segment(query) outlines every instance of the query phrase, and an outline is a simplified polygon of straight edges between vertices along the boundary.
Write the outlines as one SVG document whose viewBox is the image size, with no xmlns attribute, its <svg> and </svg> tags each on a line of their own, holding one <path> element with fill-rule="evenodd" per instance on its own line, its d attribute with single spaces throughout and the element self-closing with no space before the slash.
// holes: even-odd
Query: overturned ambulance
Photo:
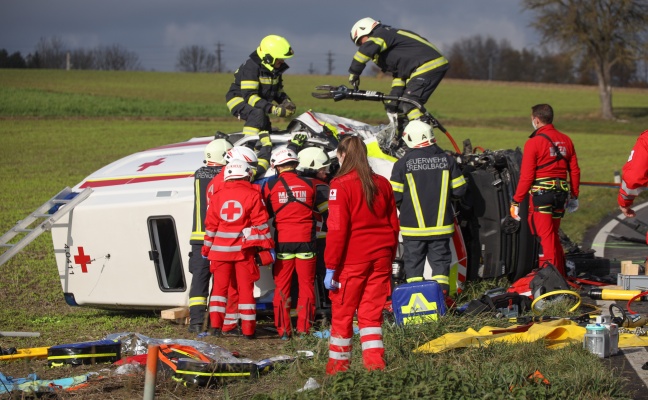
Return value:
<svg viewBox="0 0 648 400">
<path fill-rule="evenodd" d="M 51 229 L 56 261 L 63 291 L 68 304 L 109 309 L 162 309 L 187 306 L 191 276 L 188 271 L 189 238 L 191 233 L 194 194 L 193 173 L 203 164 L 204 148 L 213 138 L 201 137 L 136 153 L 116 161 L 90 175 L 72 189 L 72 196 L 88 188 L 92 191 L 84 200 L 77 204 Z M 519 150 L 486 151 L 476 155 L 467 143 L 464 152 L 455 154 L 469 183 L 468 195 L 454 204 L 456 213 L 456 231 L 452 241 L 451 291 L 460 290 L 465 280 L 506 276 L 516 278 L 525 274 L 532 268 L 536 250 L 524 218 L 521 223 L 505 223 L 510 199 L 517 183 L 521 154 Z M 297 132 L 309 135 L 306 145 L 323 147 L 333 159 L 338 138 L 331 134 L 333 128 L 338 136 L 349 134 L 360 135 L 367 144 L 373 170 L 389 179 L 396 153 L 390 150 L 389 141 L 394 133 L 391 125 L 371 126 L 358 121 L 326 114 L 307 112 L 294 119 L 285 131 L 271 134 L 273 146 L 285 145 Z M 262 267 L 261 277 L 254 288 L 259 310 L 270 310 L 274 286 L 271 271 Z M 254 146 L 257 138 L 240 134 L 230 134 L 231 141 L 238 145 Z M 317 299 L 319 308 L 326 307 L 326 297 L 318 281 Z M 394 278 L 398 279 L 399 259 L 394 262 Z M 431 270 L 428 265 L 425 276 L 429 279 Z M 274 175 L 271 168 L 265 176 Z"/>
</svg>

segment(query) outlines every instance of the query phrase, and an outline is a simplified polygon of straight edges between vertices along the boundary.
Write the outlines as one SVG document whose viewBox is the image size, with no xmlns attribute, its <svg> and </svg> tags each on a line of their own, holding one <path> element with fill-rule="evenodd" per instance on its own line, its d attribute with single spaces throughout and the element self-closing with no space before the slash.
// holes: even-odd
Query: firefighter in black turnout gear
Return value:
<svg viewBox="0 0 648 400">
<path fill-rule="evenodd" d="M 351 28 L 351 40 L 359 47 L 354 56 L 349 71 L 349 81 L 356 89 L 359 85 L 359 78 L 370 59 L 385 73 L 391 73 L 393 77 L 390 95 L 409 98 L 423 106 L 437 87 L 449 68 L 449 62 L 432 43 L 415 33 L 407 30 L 394 28 L 368 17 L 360 20 Z M 424 117 L 425 109 L 419 109 L 408 103 L 397 104 L 392 101 L 385 103 L 385 108 L 388 113 L 396 113 L 401 112 L 406 115 L 409 121 Z"/>
<path fill-rule="evenodd" d="M 432 279 L 438 282 L 446 294 L 449 294 L 449 273 L 451 261 L 450 239 L 455 231 L 451 197 L 462 197 L 466 191 L 466 181 L 453 157 L 436 145 L 431 126 L 421 121 L 412 121 L 404 128 L 403 139 L 410 150 L 394 164 L 392 175 L 390 179 L 399 211 L 400 231 L 403 238 L 404 253 L 403 258 L 407 282 L 422 281 L 426 257 L 432 269 Z"/>
<path fill-rule="evenodd" d="M 226 95 L 227 105 L 233 116 L 246 121 L 244 125 L 242 133 L 248 135 L 259 135 L 263 145 L 270 144 L 269 132 L 271 131 L 271 124 L 268 115 L 279 117 L 288 117 L 294 114 L 296 106 L 283 90 L 283 79 L 282 75 L 289 67 L 283 60 L 293 57 L 294 53 L 289 43 L 285 38 L 275 35 L 270 35 L 263 38 L 257 50 L 251 54 L 249 59 L 240 66 L 234 74 L 235 79 Z"/>
<path fill-rule="evenodd" d="M 211 276 L 209 260 L 202 257 L 201 253 L 205 233 L 204 222 L 210 194 L 207 189 L 209 184 L 215 176 L 219 174 L 225 163 L 225 153 L 234 146 L 225 139 L 220 138 L 210 142 L 204 149 L 206 165 L 196 170 L 194 177 L 194 192 L 193 227 L 190 242 L 192 248 L 189 260 L 189 270 L 192 275 L 189 297 L 190 323 L 188 332 L 199 333 L 205 330 L 203 327 L 208 299 Z"/>
</svg>

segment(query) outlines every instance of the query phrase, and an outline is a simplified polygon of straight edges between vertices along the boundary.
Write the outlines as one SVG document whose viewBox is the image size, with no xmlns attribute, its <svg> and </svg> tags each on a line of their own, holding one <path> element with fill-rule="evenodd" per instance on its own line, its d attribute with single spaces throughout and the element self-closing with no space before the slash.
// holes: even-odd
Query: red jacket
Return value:
<svg viewBox="0 0 648 400">
<path fill-rule="evenodd" d="M 543 178 L 556 178 L 567 179 L 569 165 L 570 192 L 573 198 L 577 198 L 579 194 L 580 176 L 580 170 L 574 146 L 570 138 L 566 135 L 556 130 L 552 124 L 547 124 L 533 132 L 524 147 L 522 163 L 519 182 L 513 200 L 519 203 L 523 201 L 536 179 Z M 558 147 L 564 159 L 554 162 L 556 158 L 554 147 L 551 142 Z M 539 134 L 547 135 L 551 141 L 544 137 Z M 537 167 L 545 165 L 542 169 Z"/>
<path fill-rule="evenodd" d="M 325 212 L 326 200 L 318 196 L 317 181 L 297 174 L 294 170 L 281 172 L 276 178 L 267 182 L 262 191 L 264 200 L 267 205 L 270 216 L 274 217 L 275 239 L 277 243 L 315 242 L 316 236 L 316 221 L 314 213 L 319 213 L 321 207 Z M 291 200 L 283 181 L 287 185 L 293 196 Z"/>
<path fill-rule="evenodd" d="M 627 207 L 631 206 L 635 198 L 639 193 L 639 188 L 648 186 L 648 130 L 646 130 L 638 138 L 631 152 L 628 160 L 622 170 L 622 180 L 619 192 L 618 203 L 620 206 Z"/>
<path fill-rule="evenodd" d="M 272 240 L 268 224 L 268 215 L 259 192 L 249 181 L 225 181 L 221 190 L 214 194 L 210 200 L 205 221 L 206 232 L 202 252 L 202 256 L 208 256 L 209 260 L 230 261 L 243 260 L 250 253 L 254 253 L 257 247 L 268 249 L 274 248 L 274 241 Z"/>
<path fill-rule="evenodd" d="M 355 264 L 377 259 L 385 256 L 394 257 L 398 243 L 399 225 L 397 210 L 391 185 L 387 179 L 374 173 L 372 178 L 378 187 L 378 193 L 374 199 L 373 208 L 375 213 L 371 212 L 366 202 L 361 183 L 355 170 L 342 176 L 334 178 L 330 184 L 328 226 L 328 231 L 326 239 L 325 264 L 327 269 L 336 269 L 341 267 L 345 264 Z"/>
</svg>

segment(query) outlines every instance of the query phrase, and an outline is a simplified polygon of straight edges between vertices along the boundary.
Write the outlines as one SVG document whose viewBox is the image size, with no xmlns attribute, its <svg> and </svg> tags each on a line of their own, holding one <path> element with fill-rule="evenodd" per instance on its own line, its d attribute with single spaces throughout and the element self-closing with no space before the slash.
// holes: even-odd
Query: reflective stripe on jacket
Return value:
<svg viewBox="0 0 648 400">
<path fill-rule="evenodd" d="M 454 219 L 450 196 L 460 197 L 465 193 L 467 185 L 465 179 L 453 158 L 436 145 L 413 149 L 395 163 L 390 181 L 400 213 L 400 230 L 404 239 L 410 238 L 418 240 L 428 238 L 443 238 L 452 236 L 454 229 Z"/>
</svg>

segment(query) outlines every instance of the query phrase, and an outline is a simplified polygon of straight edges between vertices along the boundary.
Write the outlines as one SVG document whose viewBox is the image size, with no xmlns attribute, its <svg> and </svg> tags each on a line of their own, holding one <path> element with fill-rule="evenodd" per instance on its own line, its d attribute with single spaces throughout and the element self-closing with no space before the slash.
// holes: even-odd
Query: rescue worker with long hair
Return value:
<svg viewBox="0 0 648 400">
<path fill-rule="evenodd" d="M 208 187 L 213 178 L 219 174 L 225 164 L 225 153 L 234 146 L 224 138 L 220 138 L 211 141 L 204 149 L 205 165 L 194 172 L 194 192 L 193 227 L 190 242 L 192 248 L 189 257 L 189 271 L 192 275 L 189 294 L 189 303 L 190 323 L 188 329 L 190 333 L 199 333 L 205 330 L 204 319 L 207 308 L 207 298 L 209 294 L 209 287 L 212 275 L 209 268 L 209 261 L 201 256 L 201 252 L 204 240 L 204 222 L 210 194 Z"/>
<path fill-rule="evenodd" d="M 230 161 L 224 169 L 224 183 L 222 189 L 212 196 L 206 215 L 204 244 L 201 255 L 209 257 L 211 273 L 215 276 L 211 295 L 210 314 L 210 333 L 215 336 L 219 335 L 223 327 L 226 311 L 228 287 L 232 281 L 231 276 L 235 276 L 239 298 L 238 310 L 241 321 L 241 332 L 248 339 L 255 338 L 256 320 L 256 302 L 254 296 L 254 284 L 261 276 L 254 258 L 259 249 L 275 249 L 268 223 L 268 215 L 262 200 L 259 190 L 253 187 L 250 181 L 253 173 L 251 167 L 246 161 L 234 159 Z"/>
<path fill-rule="evenodd" d="M 635 198 L 639 195 L 640 189 L 648 186 L 648 129 L 640 135 L 631 151 L 630 155 L 622 170 L 622 179 L 618 197 L 618 203 L 621 211 L 627 217 L 636 217 L 635 211 L 631 208 Z"/>
<path fill-rule="evenodd" d="M 534 130 L 524 147 L 519 182 L 510 207 L 510 216 L 519 221 L 519 204 L 530 194 L 528 219 L 532 234 L 539 238 L 542 250 L 539 256 L 539 267 L 544 266 L 549 261 L 562 275 L 566 277 L 564 252 L 559 236 L 560 222 L 566 211 L 574 212 L 579 208 L 578 200 L 580 180 L 580 170 L 574 145 L 570 138 L 556 129 L 553 124 L 554 114 L 553 108 L 548 104 L 539 104 L 532 107 L 531 122 Z"/>
<path fill-rule="evenodd" d="M 269 134 L 272 128 L 269 115 L 277 117 L 288 117 L 294 114 L 296 107 L 287 94 L 283 91 L 283 73 L 289 68 L 284 60 L 292 58 L 294 54 L 293 50 L 286 38 L 276 35 L 268 35 L 262 39 L 257 49 L 250 56 L 234 73 L 235 79 L 226 95 L 227 105 L 232 115 L 245 121 L 242 134 L 251 135 L 258 135 L 262 145 L 271 145 Z"/>
<path fill-rule="evenodd" d="M 347 136 L 341 141 L 336 153 L 341 166 L 336 176 L 330 183 L 328 229 L 325 254 L 326 274 L 324 281 L 331 301 L 331 334 L 329 344 L 329 358 L 325 373 L 330 374 L 348 370 L 350 363 L 353 334 L 353 318 L 357 311 L 364 366 L 369 370 L 384 369 L 385 365 L 382 329 L 383 309 L 390 291 L 390 275 L 398 244 L 399 228 L 396 205 L 390 183 L 387 179 L 373 172 L 369 164 L 366 144 L 357 136 Z"/>
<path fill-rule="evenodd" d="M 451 201 L 452 197 L 458 198 L 464 195 L 467 187 L 466 181 L 453 157 L 448 154 L 437 145 L 431 126 L 421 121 L 412 121 L 405 127 L 402 135 L 405 143 L 411 150 L 395 163 L 390 180 L 400 212 L 400 229 L 403 240 L 403 260 L 407 283 L 422 281 L 426 257 L 432 269 L 432 280 L 437 281 L 446 296 L 450 294 L 449 275 L 451 260 L 450 240 L 454 233 L 454 214 Z"/>
<path fill-rule="evenodd" d="M 297 153 L 289 147 L 279 147 L 272 153 L 271 165 L 278 173 L 276 179 L 269 180 L 262 190 L 264 200 L 268 209 L 270 216 L 274 218 L 276 261 L 273 267 L 273 276 L 275 284 L 273 303 L 275 323 L 279 336 L 283 339 L 289 339 L 293 334 L 290 316 L 291 302 L 291 286 L 294 272 L 297 273 L 298 282 L 297 317 L 296 334 L 301 335 L 307 334 L 311 328 L 315 312 L 315 299 L 314 284 L 316 269 L 316 220 L 314 214 L 326 211 L 327 205 L 328 187 L 320 182 L 298 174 L 296 169 L 299 164 Z"/>
<path fill-rule="evenodd" d="M 433 44 L 426 39 L 415 33 L 407 30 L 394 28 L 366 16 L 354 24 L 350 32 L 351 39 L 358 48 L 349 67 L 349 82 L 357 89 L 359 85 L 360 77 L 368 62 L 372 60 L 383 72 L 392 74 L 392 83 L 390 95 L 408 98 L 424 106 L 441 81 L 449 68 L 448 61 Z M 399 104 L 393 101 L 385 102 L 385 109 L 388 114 L 403 113 L 409 121 L 424 117 L 425 109 L 403 102 Z"/>
</svg>

